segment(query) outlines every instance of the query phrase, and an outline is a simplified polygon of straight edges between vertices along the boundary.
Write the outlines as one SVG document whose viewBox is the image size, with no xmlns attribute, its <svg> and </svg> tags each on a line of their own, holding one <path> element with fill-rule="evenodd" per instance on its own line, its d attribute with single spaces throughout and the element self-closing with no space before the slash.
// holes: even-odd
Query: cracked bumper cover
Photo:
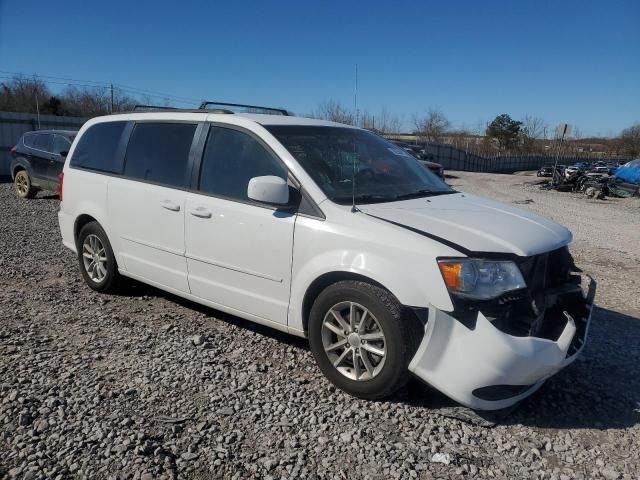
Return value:
<svg viewBox="0 0 640 480">
<path fill-rule="evenodd" d="M 409 370 L 421 379 L 451 398 L 468 407 L 480 410 L 496 410 L 511 406 L 534 392 L 551 376 L 575 360 L 582 350 L 588 333 L 596 284 L 591 277 L 584 276 L 583 298 L 589 314 L 584 318 L 574 318 L 566 313 L 567 323 L 558 339 L 554 341 L 542 338 L 513 336 L 499 330 L 479 311 L 475 329 L 471 330 L 445 312 L 435 309 L 430 309 L 424 337 L 409 366 Z M 490 386 L 509 386 L 517 394 L 496 400 L 479 398 L 474 392 Z M 567 353 L 575 340 L 579 347 L 570 357 Z"/>
</svg>

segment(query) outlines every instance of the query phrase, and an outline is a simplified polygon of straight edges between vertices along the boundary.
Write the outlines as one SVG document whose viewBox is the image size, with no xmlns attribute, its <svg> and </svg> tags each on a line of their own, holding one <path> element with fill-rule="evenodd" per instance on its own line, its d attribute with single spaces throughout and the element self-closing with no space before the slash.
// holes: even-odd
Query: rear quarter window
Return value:
<svg viewBox="0 0 640 480">
<path fill-rule="evenodd" d="M 35 135 L 33 134 L 25 134 L 23 140 L 24 145 L 28 147 L 33 148 L 35 141 Z"/>
<path fill-rule="evenodd" d="M 89 127 L 81 137 L 74 151 L 70 162 L 70 166 L 110 173 L 122 174 L 122 160 L 118 154 L 118 148 L 121 137 L 127 123 L 123 121 L 120 122 L 111 122 L 99 123 Z"/>
</svg>

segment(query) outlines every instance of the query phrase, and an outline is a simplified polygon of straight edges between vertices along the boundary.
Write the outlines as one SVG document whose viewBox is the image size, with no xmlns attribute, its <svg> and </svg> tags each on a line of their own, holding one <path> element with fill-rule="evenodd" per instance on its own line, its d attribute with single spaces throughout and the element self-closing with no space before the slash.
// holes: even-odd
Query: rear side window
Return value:
<svg viewBox="0 0 640 480">
<path fill-rule="evenodd" d="M 23 142 L 25 146 L 32 148 L 34 147 L 36 136 L 35 134 L 25 134 L 24 137 Z"/>
<path fill-rule="evenodd" d="M 71 142 L 65 137 L 58 135 L 54 135 L 54 137 L 52 153 L 59 154 L 62 152 L 67 152 L 70 150 Z"/>
<path fill-rule="evenodd" d="M 70 161 L 70 165 L 74 167 L 84 168 L 104 172 L 121 174 L 122 169 L 121 162 L 117 155 L 118 147 L 120 139 L 127 122 L 106 122 L 96 124 L 89 128 L 81 137 L 74 150 L 73 155 Z"/>
<path fill-rule="evenodd" d="M 241 131 L 219 127 L 211 127 L 205 150 L 200 175 L 199 190 L 213 195 L 244 201 L 249 201 L 247 194 L 248 183 L 252 177 L 271 175 L 280 177 L 287 180 L 287 168 L 277 159 L 255 138 Z"/>
<path fill-rule="evenodd" d="M 197 125 L 184 123 L 137 123 L 134 128 L 129 141 L 125 161 L 124 175 L 128 177 L 171 186 L 185 188 L 189 186 L 188 158 Z"/>
<path fill-rule="evenodd" d="M 36 137 L 33 148 L 44 151 L 49 152 L 51 149 L 52 135 L 48 134 L 37 134 Z"/>
</svg>

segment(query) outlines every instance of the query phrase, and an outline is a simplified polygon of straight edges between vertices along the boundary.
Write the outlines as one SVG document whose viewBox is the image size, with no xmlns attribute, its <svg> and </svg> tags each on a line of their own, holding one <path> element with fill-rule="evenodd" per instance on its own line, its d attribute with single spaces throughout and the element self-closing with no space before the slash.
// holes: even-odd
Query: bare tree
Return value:
<svg viewBox="0 0 640 480">
<path fill-rule="evenodd" d="M 359 125 L 363 128 L 382 133 L 399 133 L 401 126 L 401 122 L 398 116 L 391 114 L 386 107 L 382 107 L 378 114 L 373 114 L 366 111 L 360 114 Z"/>
<path fill-rule="evenodd" d="M 623 130 L 620 135 L 616 140 L 615 143 L 618 149 L 624 154 L 632 157 L 636 157 L 640 156 L 640 122 Z"/>
<path fill-rule="evenodd" d="M 520 129 L 520 133 L 522 137 L 522 151 L 529 153 L 533 153 L 544 149 L 544 146 L 539 143 L 544 137 L 547 127 L 547 126 L 543 119 L 527 115 L 521 120 L 522 124 Z"/>
<path fill-rule="evenodd" d="M 422 140 L 428 142 L 440 142 L 448 131 L 450 127 L 450 122 L 440 110 L 431 107 L 424 116 L 414 116 L 415 134 Z"/>
<path fill-rule="evenodd" d="M 329 100 L 320 104 L 317 110 L 312 115 L 313 117 L 326 120 L 352 125 L 355 125 L 356 119 L 354 112 L 343 106 L 340 102 L 333 100 Z"/>
<path fill-rule="evenodd" d="M 45 111 L 44 105 L 50 99 L 51 94 L 45 83 L 40 80 L 36 77 L 32 78 L 20 77 L 14 77 L 11 81 L 0 83 L 0 110 L 17 112 L 32 113 L 36 113 L 38 109 Z"/>
</svg>

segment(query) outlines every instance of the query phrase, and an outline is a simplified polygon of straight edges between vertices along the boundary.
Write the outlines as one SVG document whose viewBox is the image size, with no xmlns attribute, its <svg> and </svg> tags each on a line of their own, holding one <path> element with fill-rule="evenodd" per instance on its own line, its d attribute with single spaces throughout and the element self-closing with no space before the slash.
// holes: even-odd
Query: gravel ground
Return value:
<svg viewBox="0 0 640 480">
<path fill-rule="evenodd" d="M 546 193 L 524 184 L 528 177 L 462 174 L 450 180 L 457 188 L 509 201 L 534 200 L 522 206 L 550 215 L 574 229 L 577 258 L 599 280 L 600 294 L 592 325 L 592 335 L 581 359 L 549 381 L 542 389 L 511 412 L 478 415 L 458 406 L 415 380 L 392 400 L 375 402 L 357 400 L 334 389 L 319 373 L 305 342 L 134 283 L 119 296 L 98 295 L 83 284 L 74 255 L 61 245 L 56 221 L 57 199 L 42 193 L 33 201 L 18 200 L 8 183 L 0 186 L 0 477 L 37 479 L 41 478 L 138 479 L 165 478 L 381 479 L 396 478 L 576 478 L 637 479 L 640 471 L 640 329 L 638 297 L 638 205 L 631 202 L 594 202 L 567 194 Z"/>
</svg>

